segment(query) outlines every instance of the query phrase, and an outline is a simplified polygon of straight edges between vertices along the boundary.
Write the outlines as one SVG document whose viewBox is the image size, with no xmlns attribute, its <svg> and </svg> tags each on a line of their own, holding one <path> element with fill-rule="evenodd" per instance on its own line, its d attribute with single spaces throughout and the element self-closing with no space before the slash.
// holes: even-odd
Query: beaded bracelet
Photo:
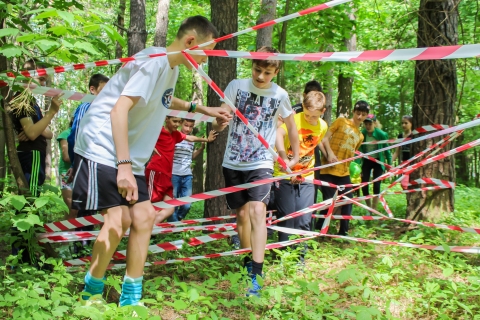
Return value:
<svg viewBox="0 0 480 320">
<path fill-rule="evenodd" d="M 130 164 L 134 163 L 131 161 L 133 160 L 127 159 L 123 160 L 120 160 L 116 162 L 116 165 L 117 167 L 122 164 Z"/>
</svg>

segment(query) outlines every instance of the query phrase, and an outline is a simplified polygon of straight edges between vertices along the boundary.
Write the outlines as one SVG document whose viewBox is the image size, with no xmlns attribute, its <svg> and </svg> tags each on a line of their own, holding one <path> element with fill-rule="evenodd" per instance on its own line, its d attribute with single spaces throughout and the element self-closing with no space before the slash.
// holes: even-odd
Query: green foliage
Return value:
<svg viewBox="0 0 480 320">
<path fill-rule="evenodd" d="M 305 268 L 297 262 L 303 246 L 267 252 L 261 298 L 244 296 L 248 285 L 248 277 L 239 257 L 226 257 L 150 267 L 145 270 L 144 295 L 142 300 L 146 307 L 117 307 L 124 270 L 107 272 L 105 296 L 109 304 L 102 310 L 91 307 L 82 307 L 78 301 L 84 272 L 69 272 L 58 259 L 39 257 L 40 270 L 24 265 L 19 265 L 17 257 L 2 255 L 0 266 L 0 318 L 31 319 L 130 319 L 134 311 L 140 319 L 161 319 L 169 317 L 180 319 L 420 319 L 428 318 L 445 319 L 474 319 L 480 312 L 480 269 L 475 255 L 366 244 L 321 238 L 317 241 L 309 241 Z M 420 244 L 479 245 L 478 235 L 421 227 L 413 229 L 396 238 L 394 232 L 400 224 L 390 221 L 378 221 L 368 225 L 361 221 L 352 221 L 351 236 L 410 242 Z M 0 201 L 0 229 L 6 233 L 17 209 L 44 222 L 47 216 L 57 220 L 64 210 L 56 201 L 59 195 L 49 191 L 45 196 L 33 199 L 7 194 Z M 441 223 L 467 226 L 476 224 L 479 218 L 476 194 L 479 190 L 460 186 L 456 193 L 456 212 L 447 216 Z M 232 250 L 225 239 L 196 247 L 186 246 L 181 250 L 149 256 L 149 261 L 177 258 Z M 400 216 L 405 209 L 405 198 L 402 194 L 387 197 L 391 209 Z M 158 243 L 201 235 L 201 231 L 188 233 L 163 235 L 154 240 Z M 193 206 L 192 218 L 201 215 L 201 202 Z M 25 228 L 35 229 L 36 220 L 25 224 Z M 6 236 L 0 239 L 4 245 L 8 245 L 10 238 Z M 363 210 L 356 208 L 354 214 L 361 214 Z"/>
</svg>

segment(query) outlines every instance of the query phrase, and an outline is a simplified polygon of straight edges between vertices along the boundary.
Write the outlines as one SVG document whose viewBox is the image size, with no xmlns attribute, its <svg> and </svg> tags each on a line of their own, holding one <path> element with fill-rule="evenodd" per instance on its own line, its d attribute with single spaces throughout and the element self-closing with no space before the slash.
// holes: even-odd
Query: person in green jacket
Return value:
<svg viewBox="0 0 480 320">
<path fill-rule="evenodd" d="M 388 134 L 380 129 L 380 124 L 377 120 L 375 115 L 369 114 L 364 121 L 364 128 L 362 129 L 362 133 L 365 137 L 364 142 L 378 141 L 383 140 L 388 140 Z M 377 178 L 383 174 L 385 170 L 384 166 L 372 160 L 364 158 L 356 160 L 362 165 L 362 183 L 370 181 L 371 172 L 373 171 L 373 179 Z M 392 156 L 389 150 L 376 153 L 369 156 L 376 159 L 383 163 L 392 164 Z M 389 146 L 386 144 L 362 144 L 359 151 L 363 153 L 367 153 Z M 366 200 L 366 204 L 373 209 L 377 209 L 379 198 L 375 196 L 375 198 Z M 380 190 L 381 182 L 380 181 L 373 183 L 373 190 L 374 194 L 379 194 Z M 362 187 L 362 192 L 364 196 L 369 195 L 369 185 Z"/>
</svg>

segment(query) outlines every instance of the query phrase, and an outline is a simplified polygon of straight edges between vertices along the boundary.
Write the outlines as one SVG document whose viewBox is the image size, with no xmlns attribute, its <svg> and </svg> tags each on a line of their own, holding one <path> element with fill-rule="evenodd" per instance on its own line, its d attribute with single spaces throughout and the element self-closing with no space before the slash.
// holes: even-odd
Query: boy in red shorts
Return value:
<svg viewBox="0 0 480 320">
<path fill-rule="evenodd" d="M 203 138 L 185 134 L 177 129 L 182 124 L 182 119 L 177 117 L 171 117 L 167 116 L 164 126 L 154 148 L 153 155 L 145 170 L 145 175 L 148 188 L 148 192 L 152 203 L 173 199 L 173 188 L 172 181 L 173 161 L 176 144 L 184 140 L 191 142 L 211 142 L 215 140 L 218 133 L 212 130 L 207 138 Z M 159 223 L 170 217 L 173 213 L 175 208 L 169 208 L 156 211 L 155 224 Z"/>
</svg>

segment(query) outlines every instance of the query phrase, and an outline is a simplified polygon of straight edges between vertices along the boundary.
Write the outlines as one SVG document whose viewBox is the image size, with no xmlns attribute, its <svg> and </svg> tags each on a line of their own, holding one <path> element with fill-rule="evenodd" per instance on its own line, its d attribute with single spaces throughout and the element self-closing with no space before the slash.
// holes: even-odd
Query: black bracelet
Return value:
<svg viewBox="0 0 480 320">
<path fill-rule="evenodd" d="M 120 160 L 116 162 L 116 165 L 117 167 L 122 164 L 133 164 L 132 160 L 128 159 L 124 159 L 126 160 Z"/>
</svg>

